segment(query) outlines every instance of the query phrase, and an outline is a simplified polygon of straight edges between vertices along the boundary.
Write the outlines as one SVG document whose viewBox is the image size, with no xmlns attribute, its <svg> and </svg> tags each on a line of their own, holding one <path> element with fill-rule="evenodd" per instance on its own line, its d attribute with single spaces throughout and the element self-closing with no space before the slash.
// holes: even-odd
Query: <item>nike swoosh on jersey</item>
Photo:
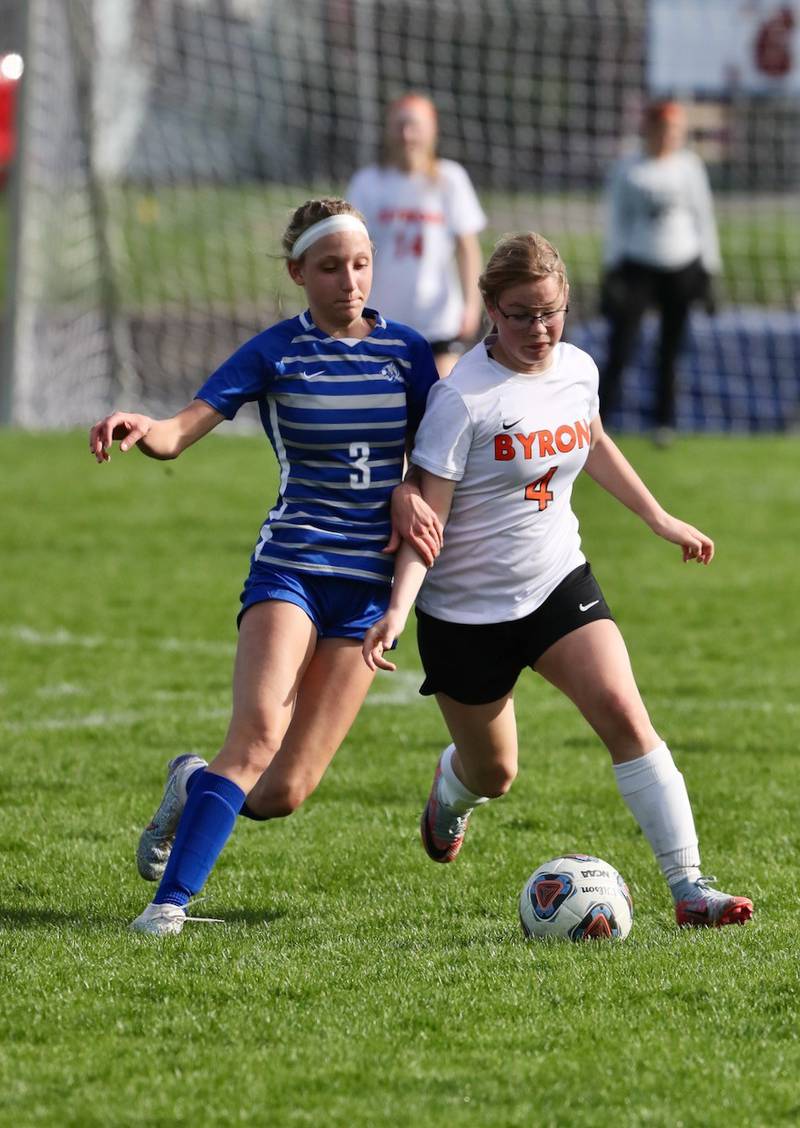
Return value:
<svg viewBox="0 0 800 1128">
<path fill-rule="evenodd" d="M 596 605 L 601 601 L 598 599 L 586 604 L 579 603 L 579 609 L 581 612 L 585 612 L 592 608 L 592 607 Z"/>
<path fill-rule="evenodd" d="M 516 426 L 521 422 L 523 417 L 521 417 L 517 420 L 509 423 L 502 421 L 502 426 L 503 430 L 508 430 L 512 427 Z"/>
</svg>

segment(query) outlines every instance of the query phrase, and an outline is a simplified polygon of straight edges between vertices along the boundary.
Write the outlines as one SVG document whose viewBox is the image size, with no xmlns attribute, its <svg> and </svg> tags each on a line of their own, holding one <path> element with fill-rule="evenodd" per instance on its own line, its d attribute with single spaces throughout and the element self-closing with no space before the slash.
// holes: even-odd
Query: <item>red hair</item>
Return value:
<svg viewBox="0 0 800 1128">
<path fill-rule="evenodd" d="M 393 114 L 400 112 L 405 108 L 418 112 L 422 116 L 426 117 L 433 127 L 433 136 L 431 148 L 428 156 L 426 174 L 434 180 L 438 174 L 438 163 L 436 155 L 436 137 L 438 133 L 438 116 L 436 108 L 432 100 L 425 95 L 415 91 L 409 91 L 391 100 L 387 107 L 386 114 L 386 131 L 384 143 L 384 150 L 383 163 L 391 166 L 394 162 L 392 158 L 391 147 L 387 140 L 390 120 Z"/>
<path fill-rule="evenodd" d="M 685 117 L 685 110 L 680 102 L 668 100 L 653 102 L 645 110 L 645 121 L 648 125 L 653 124 L 678 121 L 683 121 Z"/>
<path fill-rule="evenodd" d="M 391 101 L 388 106 L 388 113 L 391 113 L 400 108 L 407 105 L 426 110 L 436 122 L 438 118 L 437 110 L 432 100 L 427 96 L 417 92 L 411 91 L 399 96 Z"/>
</svg>

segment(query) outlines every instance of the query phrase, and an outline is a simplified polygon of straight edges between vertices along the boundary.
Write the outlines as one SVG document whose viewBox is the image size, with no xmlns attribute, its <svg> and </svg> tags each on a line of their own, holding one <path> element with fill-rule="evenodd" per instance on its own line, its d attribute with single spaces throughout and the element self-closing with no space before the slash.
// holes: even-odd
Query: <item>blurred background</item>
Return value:
<svg viewBox="0 0 800 1128">
<path fill-rule="evenodd" d="M 249 335 L 299 308 L 278 248 L 291 209 L 311 195 L 341 192 L 355 169 L 379 159 L 385 105 L 408 88 L 430 94 L 439 110 L 440 153 L 465 165 L 490 221 L 481 238 L 485 256 L 501 233 L 537 229 L 559 246 L 573 282 L 568 337 L 602 361 L 607 331 L 598 311 L 605 180 L 611 162 L 636 144 L 644 104 L 653 97 L 680 98 L 688 108 L 690 144 L 705 160 L 712 182 L 724 264 L 715 314 L 693 311 L 678 406 L 678 427 L 695 431 L 781 431 L 796 426 L 800 388 L 800 4 L 747 0 L 352 0 L 0 0 L 0 263 L 3 278 L 0 420 L 32 429 L 83 424 L 120 405 L 160 414 L 184 405 L 208 373 Z M 653 324 L 647 321 L 636 360 L 627 374 L 619 426 L 632 431 L 644 426 L 651 397 Z"/>
</svg>

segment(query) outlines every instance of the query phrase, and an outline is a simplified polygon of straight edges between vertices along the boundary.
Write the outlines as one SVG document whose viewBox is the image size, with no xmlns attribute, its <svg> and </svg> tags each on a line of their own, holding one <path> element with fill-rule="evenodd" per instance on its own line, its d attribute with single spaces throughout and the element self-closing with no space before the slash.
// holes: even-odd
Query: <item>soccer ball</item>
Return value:
<svg viewBox="0 0 800 1128">
<path fill-rule="evenodd" d="M 569 854 L 548 861 L 539 866 L 527 881 L 521 893 L 519 905 L 520 921 L 526 937 L 548 938 L 553 937 L 575 941 L 603 938 L 625 939 L 632 925 L 633 907 L 630 893 L 622 876 L 608 863 L 594 856 L 583 854 Z"/>
</svg>

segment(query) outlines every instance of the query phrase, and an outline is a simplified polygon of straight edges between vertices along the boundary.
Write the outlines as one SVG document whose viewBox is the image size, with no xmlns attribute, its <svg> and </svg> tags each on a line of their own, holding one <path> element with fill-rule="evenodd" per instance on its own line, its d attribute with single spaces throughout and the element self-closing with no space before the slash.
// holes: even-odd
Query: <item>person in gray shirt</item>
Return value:
<svg viewBox="0 0 800 1128">
<path fill-rule="evenodd" d="M 601 410 L 606 419 L 619 404 L 622 375 L 637 342 L 641 320 L 648 307 L 655 307 L 661 315 L 653 437 L 662 446 L 674 439 L 676 362 L 684 337 L 690 306 L 703 301 L 708 312 L 713 312 L 712 277 L 721 267 L 718 238 L 708 177 L 701 157 L 683 147 L 686 137 L 686 113 L 677 102 L 655 102 L 645 112 L 642 151 L 616 161 L 609 174 L 601 305 L 609 324 L 608 354 L 600 379 Z"/>
</svg>

